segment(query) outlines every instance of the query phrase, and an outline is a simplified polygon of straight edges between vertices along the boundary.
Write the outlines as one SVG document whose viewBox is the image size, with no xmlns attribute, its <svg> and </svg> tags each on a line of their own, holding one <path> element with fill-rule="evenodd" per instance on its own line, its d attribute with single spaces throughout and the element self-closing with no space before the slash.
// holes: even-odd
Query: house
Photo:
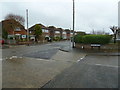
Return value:
<svg viewBox="0 0 120 90">
<path fill-rule="evenodd" d="M 49 32 L 48 28 L 41 24 L 37 24 L 38 25 L 41 27 L 42 31 L 42 40 L 45 40 L 45 38 L 50 36 L 50 30 Z M 35 26 L 36 24 L 34 25 L 33 26 L 29 28 L 30 39 L 34 39 L 35 41 L 35 34 L 34 36 Z"/>
<path fill-rule="evenodd" d="M 61 28 L 57 28 L 53 26 L 49 26 L 48 29 L 50 32 L 50 37 L 54 38 L 55 37 L 61 37 L 62 35 L 62 29 Z"/>
<path fill-rule="evenodd" d="M 77 31 L 76 30 L 75 35 L 79 34 L 80 35 L 86 35 L 86 33 L 81 31 Z"/>
<path fill-rule="evenodd" d="M 12 38 L 18 40 L 19 39 L 23 39 L 27 37 L 27 32 L 23 25 L 20 24 L 20 23 L 13 19 L 7 19 L 9 20 L 4 20 L 0 23 L 2 23 L 2 30 L 6 31 L 8 34 L 8 39 Z"/>
<path fill-rule="evenodd" d="M 57 28 L 54 26 L 49 26 L 47 27 L 41 24 L 37 24 L 41 26 L 42 30 L 42 36 L 44 41 L 46 38 L 47 37 L 52 39 L 52 40 L 57 37 L 59 37 L 61 40 L 61 38 L 69 40 L 70 38 L 71 36 L 72 38 L 73 33 L 72 29 L 71 32 L 69 29 L 65 30 L 61 28 Z M 30 35 L 30 39 L 35 39 L 34 32 L 35 25 L 31 27 L 30 26 L 29 31 Z"/>
<path fill-rule="evenodd" d="M 62 28 L 56 28 L 54 31 L 54 37 L 58 37 L 62 38 L 62 34 L 63 30 Z"/>
<path fill-rule="evenodd" d="M 66 33 L 66 39 L 69 40 L 70 40 L 73 35 L 73 30 L 65 29 Z"/>
<path fill-rule="evenodd" d="M 66 40 L 67 38 L 67 33 L 64 29 L 62 32 L 62 39 Z"/>
</svg>

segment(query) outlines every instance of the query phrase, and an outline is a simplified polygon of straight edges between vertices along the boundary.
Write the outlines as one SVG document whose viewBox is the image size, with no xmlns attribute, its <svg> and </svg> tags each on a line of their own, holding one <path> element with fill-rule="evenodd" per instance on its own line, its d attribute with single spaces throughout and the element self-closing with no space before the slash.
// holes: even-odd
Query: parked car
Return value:
<svg viewBox="0 0 120 90">
<path fill-rule="evenodd" d="M 45 40 L 49 41 L 47 42 L 52 42 L 51 38 L 49 37 L 45 37 Z"/>
<path fill-rule="evenodd" d="M 0 39 L 0 43 L 2 46 L 5 42 L 3 39 Z"/>
</svg>

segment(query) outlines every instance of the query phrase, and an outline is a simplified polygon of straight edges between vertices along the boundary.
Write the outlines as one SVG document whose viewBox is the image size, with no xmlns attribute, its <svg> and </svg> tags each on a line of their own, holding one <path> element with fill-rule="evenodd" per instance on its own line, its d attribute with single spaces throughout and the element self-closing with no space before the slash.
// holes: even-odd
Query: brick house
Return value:
<svg viewBox="0 0 120 90">
<path fill-rule="evenodd" d="M 38 25 L 42 28 L 42 36 L 41 40 L 45 40 L 45 38 L 50 36 L 50 32 L 48 28 L 41 24 L 36 24 Z M 33 24 L 33 26 L 29 28 L 30 39 L 35 39 L 34 31 L 35 29 L 34 30 L 36 23 L 34 26 Z"/>
<path fill-rule="evenodd" d="M 66 33 L 66 39 L 69 40 L 70 40 L 73 34 L 73 31 L 68 29 L 65 29 Z"/>
<path fill-rule="evenodd" d="M 46 28 L 49 30 L 50 34 L 50 38 L 53 39 L 55 38 L 53 37 L 58 37 L 62 38 L 62 33 L 63 29 L 61 28 L 57 28 L 53 26 L 50 26 Z"/>
<path fill-rule="evenodd" d="M 43 34 L 42 32 L 43 41 L 46 37 L 48 37 L 52 39 L 52 40 L 56 37 L 58 37 L 69 40 L 70 38 L 71 36 L 72 38 L 72 34 L 73 34 L 71 29 L 71 33 L 69 29 L 65 30 L 61 28 L 57 28 L 53 26 L 49 26 L 47 27 L 41 24 L 37 24 L 41 26 Z M 34 36 L 34 31 L 35 25 L 29 28 L 30 35 L 32 38 L 36 36 Z"/>
<path fill-rule="evenodd" d="M 60 37 L 61 39 L 63 30 L 62 28 L 56 28 L 54 32 L 54 37 Z"/>
<path fill-rule="evenodd" d="M 12 38 L 19 39 L 26 38 L 27 34 L 27 32 L 23 25 L 20 24 L 20 23 L 13 19 L 9 19 L 7 20 L 3 20 L 2 23 L 2 29 L 6 31 L 8 34 L 8 39 Z"/>
</svg>

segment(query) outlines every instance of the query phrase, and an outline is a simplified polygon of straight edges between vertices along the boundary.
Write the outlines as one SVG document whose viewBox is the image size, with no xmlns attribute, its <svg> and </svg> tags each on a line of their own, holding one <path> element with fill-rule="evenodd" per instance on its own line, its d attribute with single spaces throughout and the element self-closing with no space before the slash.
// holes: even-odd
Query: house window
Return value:
<svg viewBox="0 0 120 90">
<path fill-rule="evenodd" d="M 63 34 L 66 34 L 66 32 L 63 32 Z"/>
<path fill-rule="evenodd" d="M 57 34 L 61 33 L 59 31 L 55 31 L 56 35 Z"/>
<path fill-rule="evenodd" d="M 46 33 L 48 33 L 48 30 L 45 30 Z"/>
<path fill-rule="evenodd" d="M 20 31 L 22 30 L 18 27 L 14 29 L 16 30 L 14 31 Z"/>
<path fill-rule="evenodd" d="M 69 34 L 74 34 L 72 32 Z"/>
<path fill-rule="evenodd" d="M 42 29 L 42 32 L 44 32 L 48 33 L 48 30 L 44 29 Z"/>
<path fill-rule="evenodd" d="M 30 35 L 32 32 L 33 31 L 30 31 Z"/>
<path fill-rule="evenodd" d="M 67 38 L 66 35 L 63 35 L 63 39 L 66 39 Z"/>
</svg>

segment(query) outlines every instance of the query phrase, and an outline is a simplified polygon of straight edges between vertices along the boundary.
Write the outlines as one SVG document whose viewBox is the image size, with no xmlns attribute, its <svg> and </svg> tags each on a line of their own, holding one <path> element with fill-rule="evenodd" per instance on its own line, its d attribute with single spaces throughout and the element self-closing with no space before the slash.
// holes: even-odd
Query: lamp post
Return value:
<svg viewBox="0 0 120 90">
<path fill-rule="evenodd" d="M 73 0 L 73 33 L 72 44 L 72 48 L 75 48 L 74 41 L 74 35 L 75 35 L 74 31 L 75 19 L 75 1 Z"/>
<path fill-rule="evenodd" d="M 26 9 L 26 14 L 27 26 L 27 40 L 29 46 L 29 35 L 28 24 L 28 9 Z"/>
</svg>

